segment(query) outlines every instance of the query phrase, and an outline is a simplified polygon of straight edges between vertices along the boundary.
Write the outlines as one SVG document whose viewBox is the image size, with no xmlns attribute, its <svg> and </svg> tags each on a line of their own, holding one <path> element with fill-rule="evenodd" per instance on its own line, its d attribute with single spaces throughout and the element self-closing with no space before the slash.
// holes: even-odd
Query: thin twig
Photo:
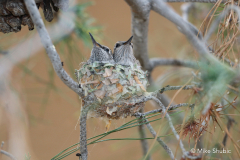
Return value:
<svg viewBox="0 0 240 160">
<path fill-rule="evenodd" d="M 180 16 L 171 8 L 163 1 L 155 0 L 149 0 L 153 3 L 151 3 L 152 9 L 153 10 L 166 18 L 172 22 L 178 27 L 180 28 L 182 33 L 187 37 L 190 43 L 194 46 L 201 58 L 205 58 L 204 59 L 216 64 L 223 68 L 224 70 L 228 70 L 228 71 L 232 72 L 234 71 L 230 68 L 222 65 L 221 62 L 219 62 L 217 58 L 210 54 L 208 49 L 203 41 L 199 40 L 199 38 L 198 38 L 190 27 L 189 25 L 190 23 L 183 20 L 181 16 Z"/>
<path fill-rule="evenodd" d="M 87 160 L 88 156 L 87 143 L 87 133 L 86 124 L 87 118 L 88 108 L 84 108 L 84 105 L 81 111 L 80 120 L 80 149 L 81 157 L 80 155 L 79 160 Z"/>
<path fill-rule="evenodd" d="M 191 159 L 197 159 L 195 158 L 197 157 L 188 155 L 188 153 L 185 149 L 183 144 L 180 138 L 180 137 L 174 127 L 171 119 L 165 107 L 161 102 L 160 100 L 155 97 L 151 96 L 150 98 L 155 101 L 159 104 L 160 107 L 161 105 L 162 110 L 166 117 L 169 123 L 169 125 L 177 140 L 179 141 L 180 147 L 183 153 L 183 155 Z"/>
<path fill-rule="evenodd" d="M 205 3 L 215 3 L 219 0 L 166 0 L 166 2 L 173 2 L 171 3 L 176 2 L 192 2 Z M 224 3 L 228 1 L 229 0 L 222 0 L 222 3 Z"/>
<path fill-rule="evenodd" d="M 195 104 L 191 104 L 190 106 L 189 105 L 188 103 L 179 103 L 181 104 L 173 105 L 169 106 L 169 109 L 167 110 L 173 110 L 179 108 L 179 107 L 188 106 L 190 107 L 192 106 Z M 146 115 L 154 113 L 162 112 L 162 109 L 155 109 L 157 110 L 152 110 L 148 112 L 145 112 L 144 115 Z"/>
<path fill-rule="evenodd" d="M 182 6 L 181 4 L 182 16 L 185 21 L 188 21 L 189 17 L 189 13 L 192 8 L 193 8 L 195 3 L 184 3 Z"/>
<path fill-rule="evenodd" d="M 162 112 L 162 109 L 155 109 L 157 110 L 152 110 L 144 113 L 138 112 L 134 113 L 133 117 L 134 116 L 139 117 L 143 117 L 149 115 L 149 114 L 158 113 Z M 169 109 L 167 110 L 173 110 L 180 107 L 186 106 L 190 105 L 187 103 L 179 103 L 181 104 L 173 105 L 169 106 Z M 190 107 L 194 105 L 195 104 L 191 104 Z"/>
<path fill-rule="evenodd" d="M 138 130 L 140 135 L 141 140 L 140 140 L 142 148 L 143 154 L 143 156 L 147 156 L 146 155 L 149 149 L 148 144 L 148 142 L 146 138 L 147 137 L 145 131 L 145 125 L 143 124 L 138 126 Z M 151 156 L 149 155 L 147 158 L 147 160 L 151 160 Z M 143 115 L 144 110 L 142 109 L 141 108 L 140 113 L 142 113 Z M 142 117 L 139 118 L 142 119 Z"/>
<path fill-rule="evenodd" d="M 173 160 L 174 160 L 174 155 L 172 151 L 164 142 L 160 137 L 157 137 L 157 140 L 159 143 L 165 150 L 171 158 Z M 144 115 L 143 117 L 140 118 L 144 120 L 142 121 L 147 124 L 146 125 L 148 129 L 153 136 L 155 138 L 157 135 L 155 131 L 151 125 L 148 121 L 149 120 L 145 119 Z M 137 115 L 136 117 L 138 117 Z"/>
<path fill-rule="evenodd" d="M 220 16 L 218 16 L 218 18 L 214 21 L 209 29 L 207 34 L 205 35 L 204 40 L 206 42 L 208 41 L 211 36 L 214 32 L 216 28 L 219 24 L 222 19 L 224 18 L 227 13 L 229 13 L 230 10 L 234 10 L 238 15 L 239 17 L 240 15 L 240 9 L 238 7 L 231 5 L 230 5 L 226 7 L 226 9 L 222 12 Z M 240 28 L 240 24 L 237 25 L 239 25 L 238 28 L 239 30 Z"/>
<path fill-rule="evenodd" d="M 162 110 L 166 117 L 169 123 L 169 125 L 174 134 L 178 141 L 179 139 L 180 143 L 180 148 L 181 148 L 183 153 L 187 152 L 186 151 L 182 142 L 180 139 L 180 138 L 177 132 L 174 127 L 171 119 L 169 115 L 166 110 L 165 106 L 162 104 L 160 100 L 155 97 L 152 96 L 151 99 L 158 103 L 159 106 L 161 106 Z"/>
<path fill-rule="evenodd" d="M 196 62 L 190 61 L 181 60 L 177 59 L 172 59 L 156 58 L 151 58 L 150 61 L 151 67 L 150 71 L 152 71 L 155 67 L 165 65 L 176 66 L 187 67 L 196 69 L 198 68 L 198 64 L 197 66 Z"/>
<path fill-rule="evenodd" d="M 183 13 L 182 15 L 183 19 L 189 23 L 188 21 L 188 17 L 189 11 L 193 6 L 194 8 L 194 4 L 196 3 L 184 3 L 181 7 Z M 204 39 L 201 37 L 203 37 L 201 32 L 194 26 L 192 28 L 190 25 L 190 28 L 194 30 L 192 30 L 194 34 L 198 36 L 200 40 Z M 230 60 L 225 57 L 224 58 L 224 62 L 231 66 L 234 66 L 235 64 L 234 62 L 230 62 L 232 61 Z M 213 48 L 212 48 L 207 45 L 206 45 L 208 48 L 210 53 L 213 54 L 214 54 L 214 52 Z M 216 20 L 215 26 L 215 28 L 217 24 L 218 26 L 218 22 Z M 192 67 L 190 66 L 185 66 L 188 67 Z M 222 59 L 222 55 L 220 58 Z M 236 65 L 239 67 L 240 65 Z"/>
<path fill-rule="evenodd" d="M 196 86 L 192 85 L 187 85 L 183 87 L 183 89 L 182 86 L 171 86 L 167 85 L 167 86 L 162 88 L 161 90 L 160 88 L 160 93 L 162 93 L 166 91 L 173 90 L 177 90 L 181 89 L 181 88 L 184 90 L 189 90 L 194 88 Z"/>
<path fill-rule="evenodd" d="M 230 129 L 233 123 L 235 123 L 235 120 L 229 116 L 227 116 L 228 121 L 227 124 L 227 130 L 230 131 Z M 223 142 L 222 143 L 225 148 L 226 144 L 228 138 L 228 134 L 226 132 L 225 135 L 223 139 Z"/>
<path fill-rule="evenodd" d="M 0 153 L 5 155 L 12 159 L 12 160 L 16 160 L 16 158 L 11 154 L 3 150 L 0 150 Z"/>
<path fill-rule="evenodd" d="M 83 95 L 82 90 L 79 88 L 78 83 L 73 80 L 62 67 L 61 60 L 54 46 L 46 29 L 42 19 L 35 3 L 33 0 L 24 0 L 26 6 L 34 24 L 35 24 L 43 45 L 52 63 L 54 69 L 58 76 L 64 83 L 66 85 L 71 89 L 77 93 L 78 95 L 82 97 Z"/>
</svg>

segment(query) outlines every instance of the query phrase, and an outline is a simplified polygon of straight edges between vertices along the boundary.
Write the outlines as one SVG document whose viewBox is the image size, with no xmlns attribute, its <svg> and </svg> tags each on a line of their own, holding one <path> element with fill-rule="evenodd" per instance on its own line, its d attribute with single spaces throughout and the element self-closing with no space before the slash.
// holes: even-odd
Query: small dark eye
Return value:
<svg viewBox="0 0 240 160">
<path fill-rule="evenodd" d="M 120 45 L 118 42 L 115 46 L 115 48 L 119 47 Z"/>
<path fill-rule="evenodd" d="M 109 49 L 107 48 L 104 49 L 106 50 L 104 51 L 109 52 Z"/>
</svg>

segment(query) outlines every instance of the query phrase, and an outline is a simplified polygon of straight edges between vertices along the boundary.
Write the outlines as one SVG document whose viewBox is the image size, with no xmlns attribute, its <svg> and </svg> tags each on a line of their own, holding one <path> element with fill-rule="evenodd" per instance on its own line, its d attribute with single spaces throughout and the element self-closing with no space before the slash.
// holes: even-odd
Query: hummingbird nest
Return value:
<svg viewBox="0 0 240 160">
<path fill-rule="evenodd" d="M 109 119 L 118 119 L 121 117 L 125 118 L 130 115 L 130 116 L 141 109 L 145 104 L 145 102 L 138 103 L 134 100 L 144 97 L 144 93 L 146 92 L 146 88 L 148 84 L 147 77 L 147 72 L 144 72 L 136 62 L 134 65 L 128 66 L 121 65 L 109 63 L 104 63 L 104 64 L 96 62 L 90 63 L 84 62 L 86 63 L 82 63 L 81 68 L 75 72 L 77 77 L 78 82 L 80 86 L 84 91 L 84 99 L 88 99 L 89 96 L 92 101 L 91 105 L 86 107 L 89 107 L 89 117 L 106 117 Z"/>
</svg>

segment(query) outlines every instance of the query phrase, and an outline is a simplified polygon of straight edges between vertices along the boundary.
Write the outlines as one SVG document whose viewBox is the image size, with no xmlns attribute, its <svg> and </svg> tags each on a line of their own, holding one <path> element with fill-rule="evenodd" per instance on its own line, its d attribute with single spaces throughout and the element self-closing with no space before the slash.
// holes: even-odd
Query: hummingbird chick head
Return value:
<svg viewBox="0 0 240 160">
<path fill-rule="evenodd" d="M 134 64 L 137 61 L 135 57 L 134 58 L 133 49 L 133 44 L 131 43 L 133 36 L 131 36 L 129 40 L 125 41 L 119 41 L 115 44 L 113 58 L 116 64 L 125 65 L 129 66 Z"/>
<path fill-rule="evenodd" d="M 91 53 L 90 60 L 89 58 L 88 63 L 92 63 L 96 62 L 101 63 L 110 63 L 114 64 L 114 62 L 111 49 L 110 49 L 106 46 L 102 45 L 95 41 L 95 40 L 91 34 L 92 33 L 89 33 L 92 40 L 93 46 Z"/>
</svg>

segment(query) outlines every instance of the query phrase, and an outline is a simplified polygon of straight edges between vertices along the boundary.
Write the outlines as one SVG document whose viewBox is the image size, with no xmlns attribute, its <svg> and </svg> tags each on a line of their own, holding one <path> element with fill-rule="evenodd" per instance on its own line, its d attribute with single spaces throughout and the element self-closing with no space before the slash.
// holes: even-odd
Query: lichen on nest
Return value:
<svg viewBox="0 0 240 160">
<path fill-rule="evenodd" d="M 121 117 L 127 118 L 126 117 L 131 115 L 140 110 L 145 104 L 145 102 L 137 103 L 136 104 L 135 100 L 143 97 L 146 90 L 148 84 L 147 77 L 147 72 L 144 72 L 138 64 L 136 63 L 130 66 L 119 65 L 110 63 L 103 64 L 98 62 L 90 63 L 85 62 L 81 64 L 80 69 L 75 72 L 80 87 L 84 90 L 84 94 L 85 98 L 91 97 L 91 105 L 86 107 L 89 107 L 89 117 L 106 117 L 110 119 L 118 119 Z M 118 103 L 123 102 L 125 103 Z"/>
</svg>

